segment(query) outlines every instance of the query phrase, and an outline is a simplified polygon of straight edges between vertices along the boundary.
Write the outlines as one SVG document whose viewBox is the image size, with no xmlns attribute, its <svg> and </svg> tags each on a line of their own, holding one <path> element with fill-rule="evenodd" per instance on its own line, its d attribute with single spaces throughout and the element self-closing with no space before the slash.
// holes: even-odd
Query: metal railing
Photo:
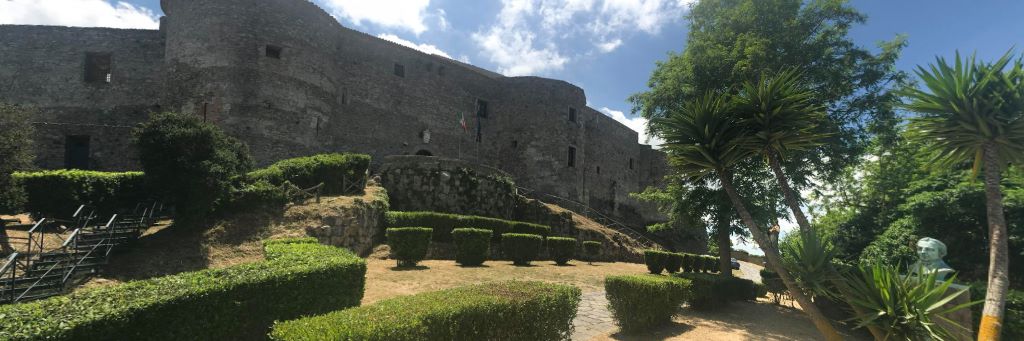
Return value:
<svg viewBox="0 0 1024 341">
<path fill-rule="evenodd" d="M 527 188 L 517 186 L 517 193 L 525 197 L 537 200 L 543 203 L 551 203 L 588 218 L 596 222 L 633 238 L 637 240 L 646 247 L 655 248 L 661 248 L 661 245 L 643 234 L 640 230 L 642 229 L 622 223 L 603 214 L 597 210 L 577 201 L 556 196 L 551 194 L 538 192 Z"/>
</svg>

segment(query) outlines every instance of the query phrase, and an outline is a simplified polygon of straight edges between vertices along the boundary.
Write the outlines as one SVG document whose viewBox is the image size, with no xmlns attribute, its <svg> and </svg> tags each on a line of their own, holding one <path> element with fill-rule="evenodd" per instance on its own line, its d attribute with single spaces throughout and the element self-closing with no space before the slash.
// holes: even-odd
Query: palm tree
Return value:
<svg viewBox="0 0 1024 341">
<path fill-rule="evenodd" d="M 903 93 L 911 101 L 904 107 L 921 115 L 911 120 L 911 126 L 920 140 L 930 146 L 936 153 L 932 164 L 944 166 L 973 162 L 973 176 L 983 169 L 986 198 L 990 259 L 987 290 L 978 340 L 999 340 L 1004 313 L 1005 296 L 1008 288 L 1008 263 L 1007 230 L 1000 187 L 1001 173 L 1009 163 L 1021 163 L 1024 159 L 1024 70 L 1021 59 L 1011 62 L 1012 49 L 994 63 L 976 63 L 974 56 L 962 60 L 958 52 L 952 66 L 944 58 L 936 57 L 936 63 L 926 68 L 919 66 L 915 71 L 927 89 L 908 89 Z"/>
<path fill-rule="evenodd" d="M 651 129 L 666 141 L 663 145 L 669 156 L 670 163 L 679 175 L 690 180 L 698 180 L 715 177 L 727 194 L 744 224 L 751 232 L 753 238 L 764 252 L 771 267 L 776 270 L 783 282 L 819 330 L 827 340 L 843 340 L 828 320 L 799 288 L 788 271 L 784 268 L 778 251 L 769 241 L 765 231 L 758 227 L 754 219 L 733 183 L 732 166 L 752 156 L 749 138 L 743 128 L 732 115 L 733 109 L 727 96 L 722 94 L 710 93 L 702 97 L 687 102 L 678 110 L 669 113 L 666 117 L 652 120 Z"/>
<path fill-rule="evenodd" d="M 820 140 L 828 135 L 816 132 L 820 121 L 825 119 L 824 109 L 814 101 L 814 93 L 801 82 L 801 74 L 794 69 L 789 69 L 772 76 L 762 75 L 761 80 L 745 82 L 736 98 L 737 110 L 741 118 L 740 123 L 748 129 L 750 141 L 747 145 L 754 152 L 762 155 L 766 158 L 782 192 L 786 203 L 794 215 L 802 234 L 808 234 L 811 228 L 808 220 L 801 209 L 799 197 L 790 186 L 788 179 L 782 169 L 780 159 L 786 156 L 789 152 L 809 149 L 821 144 Z"/>
</svg>

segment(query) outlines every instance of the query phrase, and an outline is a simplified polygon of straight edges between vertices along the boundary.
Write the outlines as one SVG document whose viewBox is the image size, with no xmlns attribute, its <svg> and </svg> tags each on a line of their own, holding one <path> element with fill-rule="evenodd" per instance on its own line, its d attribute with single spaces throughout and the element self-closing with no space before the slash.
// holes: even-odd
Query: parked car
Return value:
<svg viewBox="0 0 1024 341">
<path fill-rule="evenodd" d="M 740 268 L 740 264 L 736 258 L 730 258 L 731 268 L 735 270 L 739 270 Z"/>
</svg>

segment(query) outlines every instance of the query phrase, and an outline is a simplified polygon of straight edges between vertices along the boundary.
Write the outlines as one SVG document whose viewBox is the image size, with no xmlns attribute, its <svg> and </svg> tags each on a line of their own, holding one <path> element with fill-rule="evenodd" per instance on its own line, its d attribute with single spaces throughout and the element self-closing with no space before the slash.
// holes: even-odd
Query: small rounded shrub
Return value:
<svg viewBox="0 0 1024 341">
<path fill-rule="evenodd" d="M 669 253 L 667 252 L 655 250 L 644 250 L 644 260 L 646 265 L 648 269 L 651 274 L 660 274 L 665 268 Z"/>
<path fill-rule="evenodd" d="M 398 267 L 412 267 L 425 258 L 428 250 L 432 232 L 431 228 L 411 227 L 403 228 L 388 228 L 386 231 L 387 242 L 391 249 L 392 255 L 397 261 Z"/>
<path fill-rule="evenodd" d="M 466 266 L 479 266 L 486 260 L 493 232 L 487 229 L 467 228 L 457 228 L 452 231 L 452 236 L 456 249 L 456 254 L 455 259 L 457 263 Z"/>
<path fill-rule="evenodd" d="M 682 264 L 683 259 L 683 255 L 679 253 L 668 253 L 667 258 L 665 264 L 665 270 L 669 273 L 674 273 L 679 272 Z"/>
<path fill-rule="evenodd" d="M 606 296 L 609 302 L 609 307 L 619 326 L 625 332 L 643 331 L 662 324 L 670 323 L 672 318 L 678 311 L 682 303 L 691 298 L 691 280 L 669 276 L 644 275 L 607 276 L 605 280 Z"/>
<path fill-rule="evenodd" d="M 681 264 L 681 268 L 682 272 L 691 272 L 695 271 L 695 255 L 687 253 L 683 253 L 682 263 Z"/>
<path fill-rule="evenodd" d="M 588 262 L 592 263 L 594 259 L 596 259 L 600 254 L 602 246 L 602 243 L 597 241 L 585 241 L 582 243 L 584 251 L 587 256 Z"/>
<path fill-rule="evenodd" d="M 540 235 L 528 234 L 504 233 L 501 238 L 502 251 L 506 257 L 513 261 L 514 265 L 529 265 L 531 261 L 537 258 L 543 244 L 543 239 Z"/>
<path fill-rule="evenodd" d="M 558 237 L 549 237 L 546 241 L 549 253 L 553 260 L 559 265 L 565 265 L 575 256 L 576 246 L 576 238 Z"/>
</svg>

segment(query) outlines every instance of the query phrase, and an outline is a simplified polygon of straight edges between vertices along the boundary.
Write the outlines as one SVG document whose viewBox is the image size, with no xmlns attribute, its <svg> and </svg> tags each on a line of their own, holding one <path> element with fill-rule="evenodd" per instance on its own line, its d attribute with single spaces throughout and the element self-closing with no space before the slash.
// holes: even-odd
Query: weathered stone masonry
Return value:
<svg viewBox="0 0 1024 341">
<path fill-rule="evenodd" d="M 130 128 L 155 111 L 177 111 L 198 114 L 248 143 L 258 163 L 321 152 L 356 151 L 371 154 L 376 160 L 388 155 L 425 154 L 459 159 L 500 169 L 512 175 L 519 186 L 583 202 L 638 225 L 655 218 L 650 209 L 630 199 L 627 194 L 658 183 L 666 171 L 663 154 L 637 142 L 637 133 L 587 106 L 583 90 L 564 81 L 533 77 L 507 77 L 466 64 L 414 50 L 344 27 L 315 4 L 302 0 L 163 0 L 160 30 L 134 30 L 0 25 L 0 101 L 39 107 L 38 164 L 45 168 L 81 167 L 106 170 L 137 169 L 130 141 Z M 459 127 L 459 114 L 465 115 L 468 129 Z"/>
</svg>

